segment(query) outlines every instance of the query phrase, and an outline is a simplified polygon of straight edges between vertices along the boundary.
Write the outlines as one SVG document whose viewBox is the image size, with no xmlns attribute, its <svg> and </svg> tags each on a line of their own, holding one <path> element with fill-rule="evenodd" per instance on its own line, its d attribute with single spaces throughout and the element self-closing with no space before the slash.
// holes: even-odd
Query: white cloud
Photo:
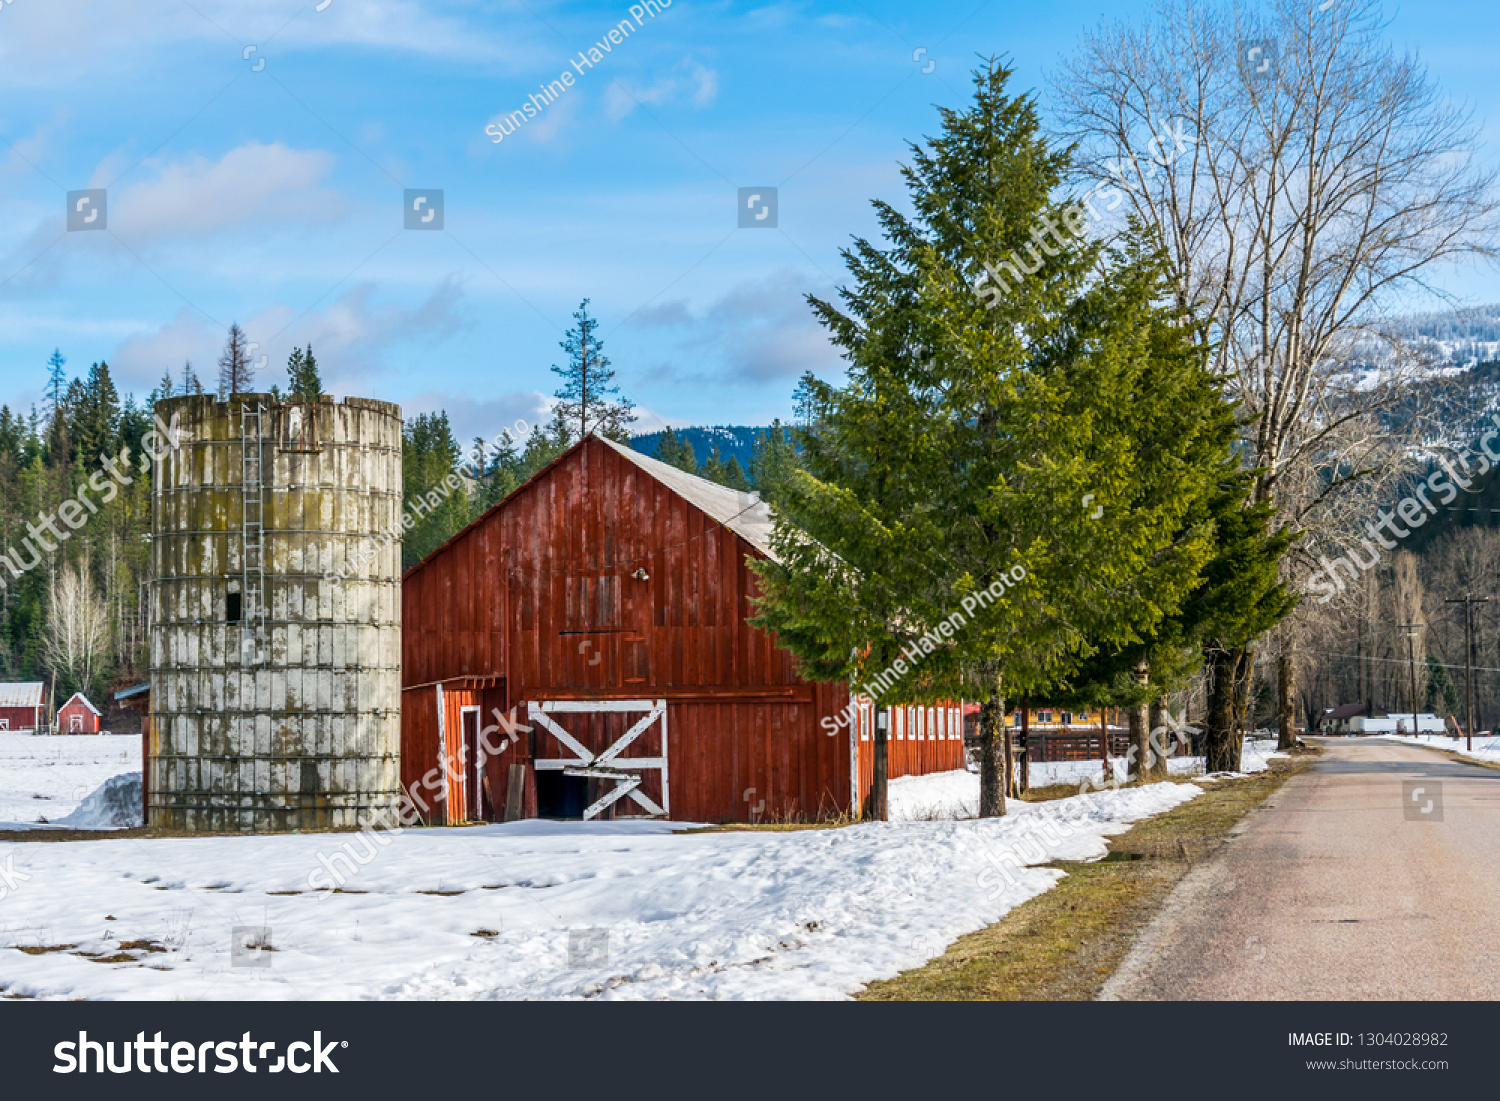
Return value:
<svg viewBox="0 0 1500 1101">
<path fill-rule="evenodd" d="M 839 367 L 839 356 L 803 298 L 810 284 L 803 272 L 785 269 L 760 280 L 738 284 L 705 308 L 695 310 L 684 300 L 671 300 L 641 311 L 631 323 L 651 328 L 680 331 L 681 359 L 701 365 L 716 359 L 727 366 L 727 376 L 739 382 L 750 382 L 794 378 L 809 370 L 821 373 Z M 645 372 L 650 381 L 676 384 L 725 380 L 723 375 L 710 371 L 687 372 L 666 363 Z M 829 292 L 814 286 L 815 293 L 827 299 Z"/>
<path fill-rule="evenodd" d="M 401 401 L 403 415 L 408 418 L 421 413 L 446 411 L 456 439 L 466 451 L 476 435 L 490 441 L 502 431 L 509 431 L 514 435 L 525 435 L 537 424 L 545 424 L 552 400 L 538 391 L 515 391 L 493 398 L 477 398 L 471 394 L 442 390 L 424 390 Z"/>
<path fill-rule="evenodd" d="M 388 386 L 390 378 L 470 324 L 462 306 L 462 287 L 455 281 L 447 278 L 424 300 L 412 307 L 378 300 L 374 284 L 357 285 L 324 310 L 316 310 L 299 317 L 293 307 L 278 302 L 251 316 L 238 319 L 249 341 L 258 345 L 253 358 L 268 357 L 254 384 L 265 389 L 286 383 L 285 365 L 292 348 L 312 344 L 328 391 L 340 395 L 379 396 L 377 383 Z M 167 367 L 180 377 L 183 361 L 190 359 L 205 387 L 212 388 L 217 376 L 217 360 L 225 340 L 224 330 L 195 311 L 184 309 L 165 326 L 124 339 L 108 359 L 123 389 L 143 392 L 152 388 Z"/>
<path fill-rule="evenodd" d="M 225 50 L 227 75 L 245 43 L 258 45 L 258 54 L 274 66 L 279 55 L 339 46 L 433 57 L 447 64 L 473 64 L 519 72 L 528 69 L 547 30 L 538 20 L 510 16 L 498 26 L 487 0 L 380 0 L 335 0 L 320 13 L 313 5 L 247 4 L 240 0 L 144 0 L 126 5 L 113 0 L 18 0 L 4 5 L 5 33 L 0 38 L 0 68 L 13 85 L 52 86 L 85 73 L 99 76 L 101 61 L 107 71 L 126 71 L 143 63 L 146 52 L 201 41 Z"/>
<path fill-rule="evenodd" d="M 110 223 L 132 246 L 142 240 L 174 236 L 204 237 L 221 230 L 247 225 L 266 226 L 278 223 L 325 224 L 342 219 L 350 205 L 341 192 L 320 186 L 335 165 L 334 155 L 323 149 L 296 150 L 278 141 L 268 145 L 253 141 L 228 151 L 215 162 L 200 156 L 186 162 L 164 165 L 156 179 L 126 187 L 111 201 Z"/>
<path fill-rule="evenodd" d="M 618 121 L 632 112 L 640 104 L 658 106 L 674 102 L 684 96 L 698 109 L 711 105 L 717 96 L 718 84 L 717 71 L 709 69 L 688 57 L 672 69 L 658 76 L 654 82 L 644 87 L 634 86 L 620 79 L 613 81 L 606 92 L 606 113 L 611 120 Z"/>
</svg>

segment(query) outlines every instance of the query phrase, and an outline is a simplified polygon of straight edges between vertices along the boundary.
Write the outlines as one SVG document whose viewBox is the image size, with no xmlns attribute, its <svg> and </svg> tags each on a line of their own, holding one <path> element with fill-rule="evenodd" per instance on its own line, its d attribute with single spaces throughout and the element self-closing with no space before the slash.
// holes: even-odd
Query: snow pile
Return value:
<svg viewBox="0 0 1500 1101">
<path fill-rule="evenodd" d="M 53 824 L 76 829 L 96 829 L 133 827 L 143 825 L 143 798 L 142 775 L 139 771 L 114 776 L 89 795 L 76 810 L 67 816 L 58 820 Z"/>
<path fill-rule="evenodd" d="M 141 738 L 137 735 L 36 736 L 11 732 L 0 732 L 0 830 L 36 828 L 41 822 L 52 823 L 74 811 L 83 799 L 111 777 L 141 766 Z"/>
<path fill-rule="evenodd" d="M 76 842 L 9 846 L 16 868 L 30 876 L 6 901 L 0 941 L 0 989 L 42 998 L 227 999 L 507 999 L 528 998 L 823 999 L 847 997 L 869 982 L 918 965 L 1056 883 L 1063 873 L 1039 863 L 1100 858 L 1108 837 L 1199 794 L 1192 784 L 1159 784 L 1027 805 L 1002 819 L 874 823 L 824 830 L 683 833 L 683 823 L 530 821 L 470 828 L 410 829 L 376 838 L 353 833 Z M 266 967 L 234 966 L 234 927 L 252 926 L 273 949 Z M 87 964 L 80 953 L 113 954 L 143 939 L 165 948 L 133 963 Z M 30 955 L 18 947 L 76 946 Z"/>
</svg>

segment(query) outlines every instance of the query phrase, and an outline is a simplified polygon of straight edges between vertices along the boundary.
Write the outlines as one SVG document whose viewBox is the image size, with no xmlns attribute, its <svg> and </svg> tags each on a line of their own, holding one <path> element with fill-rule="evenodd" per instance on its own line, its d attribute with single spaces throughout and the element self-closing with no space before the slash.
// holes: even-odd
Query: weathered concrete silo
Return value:
<svg viewBox="0 0 1500 1101">
<path fill-rule="evenodd" d="M 223 402 L 205 394 L 164 400 L 155 407 L 178 441 L 157 465 L 154 488 L 148 825 L 193 831 L 315 829 L 356 826 L 365 813 L 393 808 L 399 793 L 401 427 L 399 407 L 370 399 L 279 403 L 270 394 L 244 394 Z"/>
</svg>

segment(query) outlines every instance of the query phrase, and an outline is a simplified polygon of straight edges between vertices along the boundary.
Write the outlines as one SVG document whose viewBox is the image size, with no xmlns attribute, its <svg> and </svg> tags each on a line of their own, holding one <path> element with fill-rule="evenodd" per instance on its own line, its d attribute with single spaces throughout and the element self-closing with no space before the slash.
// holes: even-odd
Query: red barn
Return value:
<svg viewBox="0 0 1500 1101">
<path fill-rule="evenodd" d="M 428 822 L 549 817 L 659 816 L 704 822 L 857 814 L 870 782 L 870 709 L 861 708 L 853 725 L 841 720 L 851 698 L 847 685 L 807 683 L 771 635 L 747 626 L 756 584 L 746 559 L 772 557 L 770 512 L 758 498 L 700 479 L 613 442 L 591 436 L 575 446 L 403 576 L 402 782 Z M 963 762 L 961 714 L 956 706 L 894 710 L 890 775 L 957 769 Z"/>
<path fill-rule="evenodd" d="M 100 732 L 101 712 L 80 692 L 75 694 L 58 710 L 56 730 L 59 734 L 96 734 Z"/>
<path fill-rule="evenodd" d="M 0 683 L 0 731 L 31 731 L 43 726 L 43 695 L 45 686 L 43 682 L 21 682 L 17 683 Z"/>
</svg>

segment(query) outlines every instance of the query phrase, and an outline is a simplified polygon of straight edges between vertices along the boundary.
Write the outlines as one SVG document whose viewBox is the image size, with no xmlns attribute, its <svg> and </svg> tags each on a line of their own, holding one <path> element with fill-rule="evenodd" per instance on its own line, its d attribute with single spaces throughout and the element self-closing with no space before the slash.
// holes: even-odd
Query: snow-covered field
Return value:
<svg viewBox="0 0 1500 1101">
<path fill-rule="evenodd" d="M 1106 790 L 1048 803 L 1012 804 L 1013 814 L 995 821 L 918 820 L 808 831 L 686 833 L 684 824 L 523 822 L 474 828 L 408 830 L 396 835 L 334 834 L 10 844 L 0 848 L 0 990 L 41 998 L 258 999 L 455 998 L 838 998 L 922 962 L 1056 882 L 1062 872 L 1028 865 L 1103 856 L 1107 837 L 1199 794 L 1192 784 L 1160 784 L 1136 789 Z M 72 793 L 111 769 L 86 753 L 73 770 L 16 752 L 21 768 L 0 773 L 1 806 L 17 805 L 43 784 L 33 772 L 54 777 L 56 791 Z M 72 754 L 77 739 L 51 739 L 34 752 Z M 931 817 L 933 809 L 902 790 L 913 817 Z"/>
<path fill-rule="evenodd" d="M 0 731 L 0 829 L 31 828 L 42 818 L 53 823 L 74 811 L 88 794 L 117 774 L 141 769 L 141 741 L 139 736 L 110 735 L 38 736 Z"/>
</svg>

